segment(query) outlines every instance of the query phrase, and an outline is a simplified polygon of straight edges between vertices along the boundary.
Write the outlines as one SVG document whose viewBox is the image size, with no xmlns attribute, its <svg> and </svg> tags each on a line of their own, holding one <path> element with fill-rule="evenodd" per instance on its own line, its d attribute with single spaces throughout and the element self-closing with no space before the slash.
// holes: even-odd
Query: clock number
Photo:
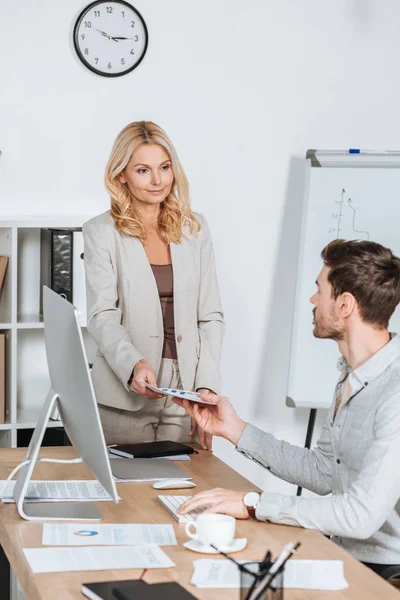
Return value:
<svg viewBox="0 0 400 600">
<path fill-rule="evenodd" d="M 134 28 L 135 26 L 135 21 L 131 21 L 131 28 Z"/>
<path fill-rule="evenodd" d="M 95 10 L 94 13 L 95 17 L 100 17 L 100 12 L 99 10 Z"/>
<path fill-rule="evenodd" d="M 133 47 L 130 52 L 130 54 L 134 55 L 135 53 L 133 49 Z"/>
<path fill-rule="evenodd" d="M 86 21 L 85 20 L 84 25 L 87 28 L 91 28 L 92 26 L 92 25 L 91 21 Z"/>
<path fill-rule="evenodd" d="M 125 65 L 125 58 L 121 58 L 121 65 Z"/>
<path fill-rule="evenodd" d="M 108 14 L 112 14 L 113 10 L 113 7 L 106 7 L 107 12 Z"/>
<path fill-rule="evenodd" d="M 124 11 L 120 11 L 122 12 L 123 19 L 125 16 L 125 12 Z"/>
<path fill-rule="evenodd" d="M 134 37 L 134 41 L 137 42 L 139 39 L 138 35 L 135 35 Z"/>
<path fill-rule="evenodd" d="M 108 69 L 111 69 L 112 67 L 112 65 L 110 61 L 108 64 Z"/>
<path fill-rule="evenodd" d="M 96 58 L 94 59 L 96 64 L 98 64 L 99 58 Z"/>
<path fill-rule="evenodd" d="M 84 51 L 85 55 L 88 55 L 89 53 L 89 49 L 87 48 L 86 47 Z"/>
<path fill-rule="evenodd" d="M 81 39 L 84 40 L 85 38 L 85 34 L 81 34 Z"/>
</svg>

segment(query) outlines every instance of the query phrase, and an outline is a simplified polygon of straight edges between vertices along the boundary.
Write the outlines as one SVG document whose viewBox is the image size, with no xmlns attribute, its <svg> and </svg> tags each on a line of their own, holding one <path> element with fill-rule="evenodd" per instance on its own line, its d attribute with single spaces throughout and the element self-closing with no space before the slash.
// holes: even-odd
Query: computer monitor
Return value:
<svg viewBox="0 0 400 600">
<path fill-rule="evenodd" d="M 24 502 L 27 490 L 50 415 L 57 405 L 66 433 L 77 452 L 115 502 L 119 502 L 115 482 L 113 477 L 86 354 L 82 333 L 77 312 L 73 305 L 44 285 L 43 290 L 43 308 L 45 344 L 51 384 L 51 388 L 41 410 L 39 418 L 24 459 L 31 461 L 22 468 L 16 482 L 13 495 L 20 515 L 27 520 L 53 520 L 99 519 L 103 517 L 95 505 L 87 502 L 35 503 Z"/>
</svg>

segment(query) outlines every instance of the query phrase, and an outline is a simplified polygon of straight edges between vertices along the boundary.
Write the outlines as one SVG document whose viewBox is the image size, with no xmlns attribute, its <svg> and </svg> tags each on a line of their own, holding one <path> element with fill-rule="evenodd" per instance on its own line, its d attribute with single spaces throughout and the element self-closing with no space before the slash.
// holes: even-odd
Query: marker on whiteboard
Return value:
<svg viewBox="0 0 400 600">
<path fill-rule="evenodd" d="M 392 152 L 388 151 L 379 150 L 381 151 L 370 150 L 367 150 L 352 148 L 351 148 L 348 150 L 349 154 L 389 154 Z"/>
</svg>

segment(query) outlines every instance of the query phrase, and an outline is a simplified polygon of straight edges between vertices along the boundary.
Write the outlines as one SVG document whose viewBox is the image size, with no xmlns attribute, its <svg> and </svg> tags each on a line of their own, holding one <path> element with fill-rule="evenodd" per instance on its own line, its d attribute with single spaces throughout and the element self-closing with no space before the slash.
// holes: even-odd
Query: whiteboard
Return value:
<svg viewBox="0 0 400 600">
<path fill-rule="evenodd" d="M 370 239 L 388 247 L 400 257 L 400 157 L 390 168 L 379 167 L 379 157 L 372 168 L 367 162 L 353 165 L 354 157 L 343 156 L 339 161 L 336 155 L 335 166 L 311 166 L 312 162 L 308 160 L 299 255 L 292 334 L 287 397 L 286 402 L 288 406 L 315 408 L 327 408 L 331 405 L 334 389 L 339 376 L 337 361 L 340 356 L 336 341 L 313 338 L 312 306 L 309 300 L 316 290 L 315 280 L 323 265 L 320 253 L 324 246 L 335 238 L 354 239 Z M 400 309 L 398 306 L 390 322 L 390 331 L 400 332 Z"/>
</svg>

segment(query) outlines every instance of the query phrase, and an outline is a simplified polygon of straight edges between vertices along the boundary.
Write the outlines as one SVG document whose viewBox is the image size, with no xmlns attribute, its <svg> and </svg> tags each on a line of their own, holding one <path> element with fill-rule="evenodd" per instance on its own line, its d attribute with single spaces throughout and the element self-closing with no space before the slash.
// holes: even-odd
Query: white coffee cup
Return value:
<svg viewBox="0 0 400 600">
<path fill-rule="evenodd" d="M 204 545 L 208 545 L 212 544 L 218 547 L 229 546 L 234 539 L 236 519 L 232 516 L 220 514 L 200 514 L 195 521 L 188 522 L 185 527 L 185 531 L 188 536 Z M 194 532 L 190 531 L 194 527 Z"/>
</svg>

